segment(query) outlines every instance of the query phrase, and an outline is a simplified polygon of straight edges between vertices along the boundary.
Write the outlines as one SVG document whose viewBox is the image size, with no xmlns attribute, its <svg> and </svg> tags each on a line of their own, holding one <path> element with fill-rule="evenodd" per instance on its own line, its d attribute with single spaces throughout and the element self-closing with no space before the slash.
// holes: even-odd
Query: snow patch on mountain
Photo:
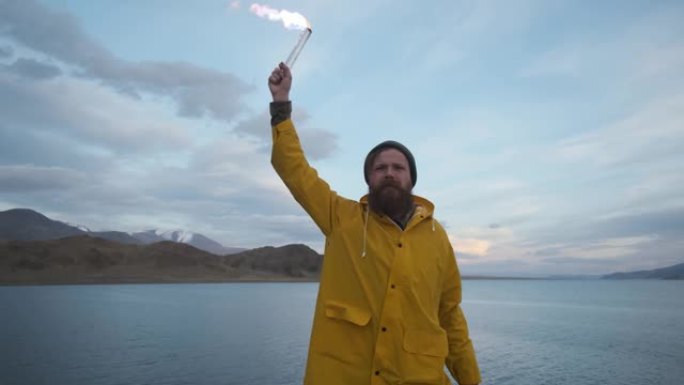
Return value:
<svg viewBox="0 0 684 385">
<path fill-rule="evenodd" d="M 192 244 L 194 238 L 196 238 L 196 234 L 192 232 L 178 229 L 172 230 L 164 230 L 158 229 L 154 231 L 156 235 L 167 240 L 181 243 Z"/>
<path fill-rule="evenodd" d="M 187 244 L 205 251 L 218 255 L 223 255 L 236 253 L 245 250 L 244 248 L 234 247 L 227 247 L 201 234 L 179 229 L 169 230 L 155 229 L 130 234 L 133 236 L 133 237 L 146 244 L 164 241 L 169 241 Z"/>
<path fill-rule="evenodd" d="M 73 224 L 68 222 L 62 221 L 61 222 L 69 226 L 74 227 L 80 230 L 85 232 L 90 233 L 93 231 L 89 229 L 89 228 L 83 225 L 77 224 Z"/>
</svg>

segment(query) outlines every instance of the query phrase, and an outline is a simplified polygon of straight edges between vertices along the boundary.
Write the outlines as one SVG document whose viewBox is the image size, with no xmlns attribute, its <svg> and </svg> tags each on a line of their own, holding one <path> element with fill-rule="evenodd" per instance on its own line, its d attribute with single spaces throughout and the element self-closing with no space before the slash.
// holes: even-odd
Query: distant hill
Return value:
<svg viewBox="0 0 684 385">
<path fill-rule="evenodd" d="M 291 277 L 307 278 L 318 277 L 320 273 L 322 265 L 322 256 L 312 249 L 305 245 L 299 244 L 294 244 L 276 248 L 274 247 L 266 247 L 254 249 L 231 255 L 224 256 L 224 259 L 228 265 L 241 271 L 246 270 L 266 271 Z"/>
<path fill-rule="evenodd" d="M 28 209 L 12 209 L 0 212 L 0 240 L 21 240 L 25 241 L 36 240 L 48 240 L 77 235 L 82 235 L 86 232 L 62 222 L 52 220 L 45 216 L 35 211 Z"/>
<path fill-rule="evenodd" d="M 186 244 L 167 241 L 146 245 L 121 243 L 86 235 L 79 235 L 54 240 L 36 241 L 0 241 L 0 284 L 144 283 L 155 282 L 221 282 L 245 280 L 317 280 L 319 275 L 322 257 L 308 247 L 301 245 L 293 245 L 276 248 L 263 248 L 234 255 L 218 256 Z"/>
<path fill-rule="evenodd" d="M 675 265 L 658 269 L 615 273 L 602 276 L 605 279 L 684 279 L 684 263 L 680 263 Z"/>
<path fill-rule="evenodd" d="M 120 231 L 91 231 L 87 228 L 74 226 L 58 221 L 53 220 L 31 209 L 20 208 L 0 212 L 0 240 L 20 240 L 24 241 L 43 240 L 50 240 L 79 235 L 87 235 L 127 244 L 150 244 L 158 242 L 169 241 L 188 244 L 205 251 L 218 255 L 232 254 L 246 250 L 245 248 L 227 247 L 201 234 L 180 230 L 165 231 L 159 230 L 150 230 L 131 234 Z"/>
<path fill-rule="evenodd" d="M 83 235 L 89 235 L 95 237 L 113 241 L 122 243 L 131 244 L 142 244 L 144 243 L 129 234 L 125 232 L 117 231 L 102 231 L 98 232 L 92 231 L 88 231 Z"/>
</svg>

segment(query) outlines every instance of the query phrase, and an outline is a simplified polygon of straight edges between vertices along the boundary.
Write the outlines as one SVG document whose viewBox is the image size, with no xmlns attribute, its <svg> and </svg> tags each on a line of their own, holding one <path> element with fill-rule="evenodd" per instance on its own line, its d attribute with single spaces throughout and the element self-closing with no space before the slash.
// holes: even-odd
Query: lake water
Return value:
<svg viewBox="0 0 684 385">
<path fill-rule="evenodd" d="M 47 286 L 0 287 L 0 385 L 112 385 L 116 384 L 287 385 L 301 384 L 317 287 L 315 283 L 236 283 L 224 284 Z M 539 384 L 562 385 L 612 384 L 618 385 L 647 384 L 684 385 L 684 281 L 627 281 L 465 280 L 463 308 L 467 316 L 485 384 Z"/>
</svg>

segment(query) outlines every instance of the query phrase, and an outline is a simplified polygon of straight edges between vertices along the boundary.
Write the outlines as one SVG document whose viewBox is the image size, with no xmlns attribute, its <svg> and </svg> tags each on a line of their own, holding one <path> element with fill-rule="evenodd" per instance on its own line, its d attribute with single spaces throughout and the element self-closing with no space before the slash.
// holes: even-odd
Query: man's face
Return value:
<svg viewBox="0 0 684 385">
<path fill-rule="evenodd" d="M 382 151 L 376 156 L 371 167 L 369 177 L 369 185 L 372 190 L 387 183 L 398 184 L 402 189 L 411 191 L 412 184 L 409 165 L 407 159 L 400 151 L 393 148 L 389 148 Z"/>
<path fill-rule="evenodd" d="M 399 151 L 391 148 L 382 151 L 375 158 L 371 166 L 369 173 L 369 202 L 373 210 L 394 217 L 403 215 L 411 208 L 412 202 L 411 194 L 412 188 L 412 183 L 408 161 L 404 155 Z"/>
</svg>

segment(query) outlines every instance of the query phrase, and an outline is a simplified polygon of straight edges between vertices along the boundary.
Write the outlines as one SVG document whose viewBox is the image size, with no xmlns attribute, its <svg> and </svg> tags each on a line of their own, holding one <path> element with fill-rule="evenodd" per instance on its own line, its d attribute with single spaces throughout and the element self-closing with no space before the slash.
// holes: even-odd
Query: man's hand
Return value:
<svg viewBox="0 0 684 385">
<path fill-rule="evenodd" d="M 290 70 L 285 64 L 281 62 L 278 67 L 275 68 L 268 79 L 269 88 L 274 102 L 280 102 L 289 101 L 289 92 L 291 88 L 292 80 L 292 75 Z"/>
</svg>

